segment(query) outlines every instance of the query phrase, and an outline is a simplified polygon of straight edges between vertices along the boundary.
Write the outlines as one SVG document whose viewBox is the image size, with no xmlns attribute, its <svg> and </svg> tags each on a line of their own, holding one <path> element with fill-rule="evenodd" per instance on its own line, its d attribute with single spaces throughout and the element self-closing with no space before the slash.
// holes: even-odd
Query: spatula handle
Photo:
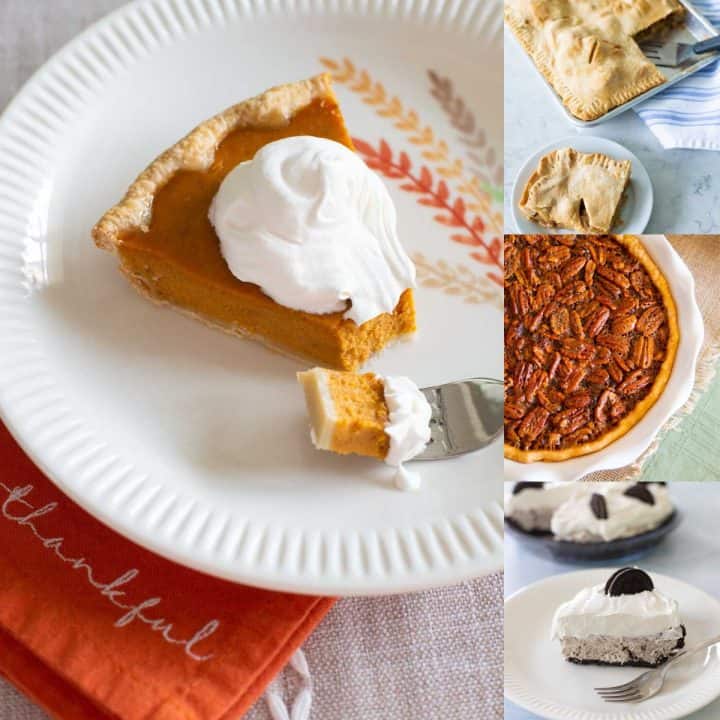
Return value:
<svg viewBox="0 0 720 720">
<path fill-rule="evenodd" d="M 698 43 L 693 46 L 693 51 L 698 54 L 709 52 L 715 50 L 720 50 L 720 35 L 718 35 L 705 40 Z"/>
</svg>

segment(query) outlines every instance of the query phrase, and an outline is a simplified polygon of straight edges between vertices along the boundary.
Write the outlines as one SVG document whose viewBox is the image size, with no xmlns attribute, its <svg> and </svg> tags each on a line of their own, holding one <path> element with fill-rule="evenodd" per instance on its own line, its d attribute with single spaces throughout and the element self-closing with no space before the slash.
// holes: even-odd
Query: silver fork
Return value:
<svg viewBox="0 0 720 720">
<path fill-rule="evenodd" d="M 432 408 L 431 431 L 431 439 L 423 452 L 412 460 L 437 460 L 459 455 L 480 449 L 493 441 L 503 432 L 503 381 L 484 378 L 474 378 L 421 389 Z"/>
<path fill-rule="evenodd" d="M 606 702 L 615 702 L 638 703 L 646 700 L 654 696 L 661 690 L 668 672 L 673 664 L 702 650 L 720 643 L 720 635 L 689 649 L 681 651 L 659 668 L 653 669 L 643 673 L 630 682 L 621 685 L 598 688 L 594 688 Z"/>
</svg>

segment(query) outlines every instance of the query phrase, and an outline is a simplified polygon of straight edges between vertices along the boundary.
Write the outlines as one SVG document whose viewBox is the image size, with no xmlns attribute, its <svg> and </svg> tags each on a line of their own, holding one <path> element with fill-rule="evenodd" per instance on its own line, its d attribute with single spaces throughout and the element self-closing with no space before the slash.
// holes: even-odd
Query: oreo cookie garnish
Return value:
<svg viewBox="0 0 720 720">
<path fill-rule="evenodd" d="M 626 496 L 634 498 L 646 504 L 651 505 L 655 505 L 655 499 L 651 492 L 647 488 L 645 483 L 638 483 L 628 488 L 623 494 Z"/>
<path fill-rule="evenodd" d="M 602 520 L 608 519 L 609 516 L 605 497 L 597 493 L 593 493 L 590 499 L 590 508 L 597 519 Z"/>
<path fill-rule="evenodd" d="M 517 482 L 514 487 L 512 493 L 514 495 L 516 495 L 523 491 L 528 489 L 539 490 L 543 488 L 545 483 L 541 482 Z"/>
<path fill-rule="evenodd" d="M 654 585 L 649 575 L 640 569 L 631 567 L 626 567 L 618 570 L 608 579 L 604 591 L 606 595 L 615 596 L 637 594 L 646 591 L 650 591 L 654 590 Z"/>
</svg>

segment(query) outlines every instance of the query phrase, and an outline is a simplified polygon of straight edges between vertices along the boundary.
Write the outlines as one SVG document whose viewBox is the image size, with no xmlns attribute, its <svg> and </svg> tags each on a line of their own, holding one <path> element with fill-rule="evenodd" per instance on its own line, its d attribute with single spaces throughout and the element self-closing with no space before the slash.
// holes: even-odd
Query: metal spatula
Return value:
<svg viewBox="0 0 720 720">
<path fill-rule="evenodd" d="M 670 42 L 666 43 L 654 42 L 641 43 L 640 47 L 644 54 L 658 66 L 676 67 L 697 59 L 699 55 L 712 51 L 720 50 L 720 35 L 694 44 Z"/>
<path fill-rule="evenodd" d="M 423 452 L 412 460 L 432 460 L 443 459 L 481 449 L 497 438 L 503 431 L 503 381 L 483 378 L 475 378 L 422 389 L 433 411 L 431 422 L 431 440 Z"/>
</svg>

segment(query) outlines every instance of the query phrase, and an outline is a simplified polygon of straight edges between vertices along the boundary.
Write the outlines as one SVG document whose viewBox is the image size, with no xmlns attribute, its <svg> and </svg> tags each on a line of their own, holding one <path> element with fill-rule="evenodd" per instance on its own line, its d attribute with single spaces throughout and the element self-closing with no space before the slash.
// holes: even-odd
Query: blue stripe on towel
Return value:
<svg viewBox="0 0 720 720">
<path fill-rule="evenodd" d="M 711 149 L 720 150 L 720 61 L 695 73 L 689 78 L 652 97 L 635 108 L 636 113 L 647 125 L 665 147 L 706 147 Z M 720 30 L 720 0 L 694 0 L 692 5 Z"/>
</svg>

